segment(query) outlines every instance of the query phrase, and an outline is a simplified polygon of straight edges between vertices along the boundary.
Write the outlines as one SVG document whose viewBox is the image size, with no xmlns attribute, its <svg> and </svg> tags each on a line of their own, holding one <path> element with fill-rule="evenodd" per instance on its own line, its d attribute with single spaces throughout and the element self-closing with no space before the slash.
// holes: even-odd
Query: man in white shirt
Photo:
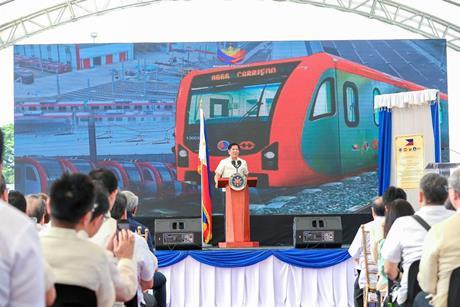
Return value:
<svg viewBox="0 0 460 307">
<path fill-rule="evenodd" d="M 354 292 L 355 306 L 363 306 L 363 290 L 362 290 L 366 283 L 365 259 L 363 251 L 363 243 L 362 230 L 360 226 L 353 241 L 348 250 L 348 251 L 351 256 L 357 263 L 357 269 L 359 273 L 356 279 Z M 373 220 L 365 224 L 364 225 L 364 230 L 369 233 L 374 232 L 380 232 L 384 223 L 385 209 L 383 202 L 382 197 L 377 197 L 372 201 L 371 209 Z M 371 249 L 373 245 L 369 237 L 366 240 L 367 258 L 369 265 L 373 267 L 373 272 L 376 273 L 377 271 L 376 263 L 371 256 Z M 373 283 L 376 284 L 376 278 Z"/>
<path fill-rule="evenodd" d="M 397 299 L 397 306 L 404 306 L 407 299 L 407 291 L 408 273 L 410 265 L 415 261 L 420 259 L 422 254 L 422 247 L 427 231 L 413 216 L 405 216 L 397 219 L 392 226 L 388 234 L 382 249 L 382 256 L 385 261 L 385 272 L 390 280 L 398 280 L 401 273 L 398 268 L 398 264 L 401 262 L 403 271 L 400 288 Z M 444 204 L 447 197 L 447 180 L 443 177 L 437 174 L 427 174 L 421 179 L 419 196 L 420 210 L 414 214 L 423 219 L 428 225 L 432 226 L 446 219 L 454 214 L 454 212 L 445 208 Z"/>
<path fill-rule="evenodd" d="M 92 237 L 91 236 L 91 241 L 97 244 L 102 247 L 105 247 L 108 241 L 109 237 L 113 236 L 116 231 L 116 220 L 110 217 L 110 212 L 112 208 L 115 201 L 116 196 L 118 192 L 118 181 L 114 173 L 107 169 L 103 168 L 92 170 L 89 174 L 92 180 L 97 181 L 106 189 L 108 193 L 109 207 L 109 217 L 103 221 L 103 223 L 98 232 Z"/>
<path fill-rule="evenodd" d="M 436 307 L 441 306 L 447 306 L 448 294 L 450 277 L 453 270 L 460 266 L 460 236 L 456 235 L 460 227 L 460 169 L 456 169 L 449 178 L 449 197 L 452 204 L 458 212 L 453 216 L 438 224 L 431 228 L 426 237 L 423 247 L 423 251 L 420 264 L 420 269 L 418 279 L 420 286 L 424 292 L 420 292 L 417 296 L 415 300 L 414 306 L 420 307 L 425 306 L 430 306 L 427 302 L 431 300 L 431 305 Z"/>
<path fill-rule="evenodd" d="M 31 194 L 26 196 L 26 201 L 27 205 L 26 214 L 33 219 L 36 223 L 36 227 L 39 232 L 43 230 L 44 221 L 46 209 L 45 206 L 45 202 L 36 194 Z"/>
<path fill-rule="evenodd" d="M 37 232 L 33 223 L 27 216 L 5 202 L 7 198 L 5 182 L 0 177 L 0 196 L 0 238 L 0 306 L 44 306 L 45 302 L 45 279 L 43 261 Z M 4 140 L 2 131 L 0 129 L 0 176 L 2 173 L 2 168 Z"/>
<path fill-rule="evenodd" d="M 146 302 L 143 297 L 148 295 L 142 292 L 153 288 L 153 279 L 154 273 L 158 266 L 157 258 L 150 252 L 146 240 L 133 231 L 135 237 L 134 250 L 134 258 L 137 263 L 139 287 L 137 291 L 138 305 L 141 306 L 141 302 L 144 306 Z M 112 216 L 119 222 L 122 221 L 127 221 L 127 201 L 126 196 L 120 193 L 116 197 L 114 205 L 111 212 Z M 149 294 L 149 301 L 155 301 L 155 299 Z"/>
<path fill-rule="evenodd" d="M 240 146 L 236 143 L 231 143 L 228 147 L 228 151 L 229 157 L 226 158 L 220 161 L 215 171 L 215 178 L 214 176 L 215 184 L 216 189 L 217 187 L 219 178 L 228 178 L 232 175 L 237 172 L 242 175 L 247 176 L 249 172 L 248 167 L 246 161 L 240 158 L 239 157 Z"/>
<path fill-rule="evenodd" d="M 44 257 L 53 270 L 57 284 L 73 285 L 87 288 L 95 292 L 99 307 L 112 307 L 115 300 L 115 293 L 110 273 L 108 258 L 104 249 L 85 239 L 78 237 L 77 232 L 85 229 L 91 218 L 95 196 L 94 185 L 88 176 L 81 174 L 64 174 L 51 186 L 50 200 L 52 227 L 40 239 Z M 121 235 L 127 236 L 126 232 Z"/>
</svg>

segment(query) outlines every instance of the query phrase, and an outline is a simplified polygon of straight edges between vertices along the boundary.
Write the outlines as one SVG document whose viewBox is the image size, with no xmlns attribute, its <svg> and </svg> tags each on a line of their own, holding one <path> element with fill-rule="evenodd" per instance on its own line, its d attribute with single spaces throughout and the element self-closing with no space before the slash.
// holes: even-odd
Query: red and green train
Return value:
<svg viewBox="0 0 460 307">
<path fill-rule="evenodd" d="M 325 53 L 318 53 L 310 56 L 232 67 L 219 68 L 190 72 L 181 82 L 177 98 L 176 129 L 176 160 L 178 181 L 198 181 L 199 107 L 204 107 L 211 169 L 215 169 L 219 161 L 227 155 L 227 145 L 233 141 L 241 145 L 240 156 L 247 161 L 251 175 L 258 177 L 260 186 L 273 187 L 284 187 L 300 185 L 312 185 L 332 181 L 363 172 L 376 169 L 378 149 L 378 113 L 374 108 L 374 95 L 419 90 L 426 88 L 339 57 Z M 441 146 L 448 148 L 447 94 L 440 93 Z"/>
</svg>

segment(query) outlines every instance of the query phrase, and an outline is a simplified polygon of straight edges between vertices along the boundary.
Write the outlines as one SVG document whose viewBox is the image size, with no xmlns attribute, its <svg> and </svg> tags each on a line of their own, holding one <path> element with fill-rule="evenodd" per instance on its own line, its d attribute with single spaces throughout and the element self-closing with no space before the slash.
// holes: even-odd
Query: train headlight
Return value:
<svg viewBox="0 0 460 307">
<path fill-rule="evenodd" d="M 186 158 L 188 155 L 187 151 L 184 149 L 179 150 L 179 154 L 178 152 L 180 158 Z"/>
<path fill-rule="evenodd" d="M 275 153 L 271 151 L 268 151 L 264 153 L 264 157 L 268 159 L 273 159 L 275 157 Z"/>
<path fill-rule="evenodd" d="M 278 142 L 276 142 L 270 145 L 262 151 L 262 169 L 267 170 L 278 170 Z"/>
<path fill-rule="evenodd" d="M 187 149 L 183 147 L 183 146 L 179 144 L 177 147 L 177 166 L 180 167 L 188 167 L 189 165 L 189 155 Z"/>
</svg>

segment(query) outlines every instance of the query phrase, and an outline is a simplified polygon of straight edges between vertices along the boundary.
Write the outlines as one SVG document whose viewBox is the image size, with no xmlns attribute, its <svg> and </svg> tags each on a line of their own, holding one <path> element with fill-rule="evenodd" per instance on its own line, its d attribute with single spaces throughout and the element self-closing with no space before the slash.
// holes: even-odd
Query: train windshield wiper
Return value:
<svg viewBox="0 0 460 307">
<path fill-rule="evenodd" d="M 258 118 L 259 116 L 260 108 L 263 103 L 262 102 L 262 101 L 267 84 L 265 84 L 262 90 L 258 100 L 256 104 L 249 109 L 245 114 L 241 116 L 240 121 L 240 122 L 249 117 L 252 111 L 257 108 L 257 110 L 256 117 Z"/>
</svg>

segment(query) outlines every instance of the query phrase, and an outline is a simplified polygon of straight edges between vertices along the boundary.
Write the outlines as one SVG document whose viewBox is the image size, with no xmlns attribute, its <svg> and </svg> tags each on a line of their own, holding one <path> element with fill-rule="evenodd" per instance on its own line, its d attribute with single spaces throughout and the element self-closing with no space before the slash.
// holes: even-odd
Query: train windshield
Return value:
<svg viewBox="0 0 460 307">
<path fill-rule="evenodd" d="M 281 91 L 285 82 L 299 62 L 289 62 L 268 65 L 231 69 L 213 73 L 198 75 L 192 80 L 185 122 L 185 135 L 184 143 L 195 152 L 198 150 L 199 128 L 199 108 L 203 109 L 206 119 L 209 148 L 212 155 L 227 155 L 225 143 L 232 142 L 251 144 L 243 149 L 242 155 L 256 152 L 268 145 L 271 118 Z"/>
<path fill-rule="evenodd" d="M 222 87 L 200 90 L 196 90 L 192 92 L 191 101 L 188 116 L 188 124 L 199 124 L 199 109 L 201 104 L 207 120 L 207 124 L 216 123 L 227 123 L 248 120 L 268 121 L 273 103 L 274 99 L 280 88 L 281 82 L 276 83 L 242 86 L 238 88 L 233 88 L 226 89 Z"/>
</svg>

